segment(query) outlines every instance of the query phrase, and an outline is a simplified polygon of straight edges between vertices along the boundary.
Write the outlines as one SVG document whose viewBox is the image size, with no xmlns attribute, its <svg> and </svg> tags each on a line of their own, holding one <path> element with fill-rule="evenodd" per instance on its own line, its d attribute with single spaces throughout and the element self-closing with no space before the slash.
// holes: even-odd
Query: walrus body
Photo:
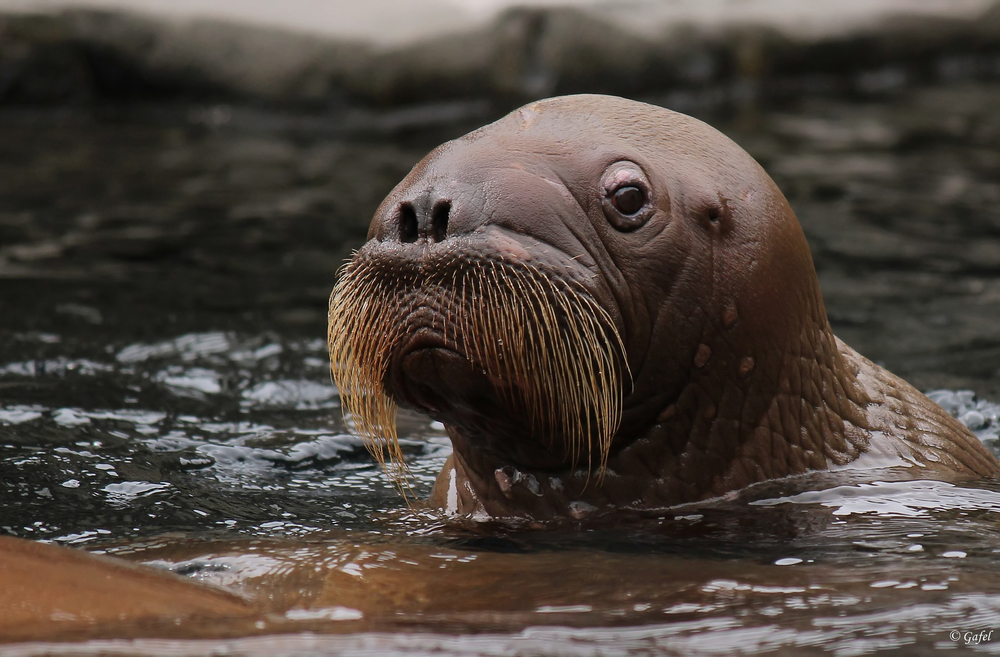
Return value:
<svg viewBox="0 0 1000 657">
<path fill-rule="evenodd" d="M 492 516 L 581 517 L 596 508 L 657 508 L 718 496 L 764 480 L 842 466 L 902 465 L 970 476 L 995 475 L 999 463 L 965 427 L 905 382 L 854 352 L 831 332 L 806 239 L 784 196 L 758 164 L 732 141 L 700 121 L 665 109 L 614 97 L 586 95 L 541 100 L 431 152 L 387 197 L 374 216 L 367 242 L 346 267 L 331 298 L 330 341 L 334 377 L 357 426 L 384 459 L 384 448 L 397 457 L 393 418 L 397 406 L 411 407 L 445 423 L 455 451 L 439 478 L 432 500 L 451 511 Z"/>
<path fill-rule="evenodd" d="M 82 551 L 0 535 L 0 643 L 28 640 L 87 637 L 90 632 L 127 634 L 139 626 L 149 630 L 168 628 L 183 621 L 206 622 L 248 617 L 255 611 L 254 606 L 238 596 L 186 580 L 172 574 L 110 558 L 100 558 Z"/>
</svg>

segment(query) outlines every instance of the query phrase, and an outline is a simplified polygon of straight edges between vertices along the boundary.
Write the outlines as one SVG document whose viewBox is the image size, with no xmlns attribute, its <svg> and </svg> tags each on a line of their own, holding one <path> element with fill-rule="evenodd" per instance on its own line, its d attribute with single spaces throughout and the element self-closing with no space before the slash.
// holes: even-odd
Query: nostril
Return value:
<svg viewBox="0 0 1000 657">
<path fill-rule="evenodd" d="M 410 203 L 404 203 L 400 205 L 398 214 L 400 241 L 410 243 L 417 241 L 418 236 L 418 224 L 415 211 Z"/>
<path fill-rule="evenodd" d="M 433 207 L 432 218 L 431 235 L 433 240 L 438 242 L 442 241 L 446 238 L 451 207 L 450 201 L 440 201 Z"/>
</svg>

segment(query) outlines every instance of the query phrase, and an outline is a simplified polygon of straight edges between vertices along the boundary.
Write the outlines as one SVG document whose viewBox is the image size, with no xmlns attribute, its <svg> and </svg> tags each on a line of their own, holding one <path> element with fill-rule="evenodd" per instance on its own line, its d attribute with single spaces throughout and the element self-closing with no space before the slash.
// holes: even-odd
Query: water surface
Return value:
<svg viewBox="0 0 1000 657">
<path fill-rule="evenodd" d="M 9 654 L 109 653 L 364 654 L 866 654 L 880 650 L 919 655 L 945 648 L 1000 652 L 1000 640 L 976 640 L 999 617 L 1000 481 L 917 481 L 905 470 L 814 475 L 763 484 L 730 498 L 587 525 L 531 526 L 473 522 L 406 505 L 343 420 L 324 351 L 325 302 L 342 258 L 364 240 L 367 221 L 379 200 L 431 146 L 490 118 L 488 107 L 471 103 L 442 125 L 431 111 L 353 117 L 224 106 L 130 106 L 0 111 L 0 406 L 0 527 L 6 534 L 63 544 L 146 563 L 267 601 L 258 617 L 212 627 L 94 629 L 62 637 L 90 643 L 20 645 Z M 757 156 L 787 193 L 809 236 L 835 331 L 854 347 L 914 382 L 993 446 L 1000 432 L 1000 214 L 1000 134 L 994 86 L 953 82 L 854 98 L 772 107 L 717 107 L 711 99 L 678 96 L 650 99 L 707 117 Z M 403 415 L 400 428 L 417 495 L 426 495 L 450 448 L 441 426 L 417 415 Z"/>
</svg>

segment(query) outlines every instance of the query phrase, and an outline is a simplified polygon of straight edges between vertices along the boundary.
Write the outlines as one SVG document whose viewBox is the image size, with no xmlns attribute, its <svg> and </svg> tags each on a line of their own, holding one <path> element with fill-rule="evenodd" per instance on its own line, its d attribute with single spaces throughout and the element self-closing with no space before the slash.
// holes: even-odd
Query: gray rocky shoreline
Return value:
<svg viewBox="0 0 1000 657">
<path fill-rule="evenodd" d="M 334 106 L 390 107 L 485 98 L 506 108 L 537 97 L 587 91 L 633 96 L 668 93 L 698 95 L 735 102 L 813 94 L 873 94 L 920 82 L 958 78 L 1000 79 L 1000 4 L 996 4 L 973 18 L 911 13 L 888 13 L 864 24 L 822 33 L 763 23 L 702 24 L 670 21 L 656 29 L 639 32 L 578 7 L 517 7 L 504 10 L 486 25 L 389 46 L 363 41 L 208 19 L 177 21 L 123 11 L 68 9 L 51 13 L 0 13 L 0 104 L 51 104 L 143 99 L 190 98 L 323 108 Z"/>
</svg>

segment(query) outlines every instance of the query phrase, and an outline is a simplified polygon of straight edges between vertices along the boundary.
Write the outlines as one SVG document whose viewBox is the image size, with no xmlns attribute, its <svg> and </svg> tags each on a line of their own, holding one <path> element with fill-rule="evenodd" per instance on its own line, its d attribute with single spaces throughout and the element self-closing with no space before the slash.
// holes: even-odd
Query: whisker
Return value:
<svg viewBox="0 0 1000 657">
<path fill-rule="evenodd" d="M 369 450 L 405 498 L 410 491 L 410 473 L 399 443 L 396 425 L 397 405 L 384 386 L 394 351 L 416 326 L 413 310 L 430 308 L 430 327 L 442 335 L 447 347 L 465 355 L 472 368 L 479 368 L 491 379 L 499 399 L 515 413 L 524 417 L 532 435 L 552 449 L 559 440 L 573 468 L 585 457 L 588 474 L 597 464 L 599 481 L 603 478 L 613 440 L 621 420 L 625 379 L 630 378 L 623 341 L 609 314 L 580 283 L 559 279 L 525 263 L 510 264 L 488 259 L 456 261 L 422 271 L 400 267 L 389 269 L 362 250 L 342 269 L 329 301 L 328 332 L 332 379 L 340 391 L 344 411 Z"/>
</svg>

